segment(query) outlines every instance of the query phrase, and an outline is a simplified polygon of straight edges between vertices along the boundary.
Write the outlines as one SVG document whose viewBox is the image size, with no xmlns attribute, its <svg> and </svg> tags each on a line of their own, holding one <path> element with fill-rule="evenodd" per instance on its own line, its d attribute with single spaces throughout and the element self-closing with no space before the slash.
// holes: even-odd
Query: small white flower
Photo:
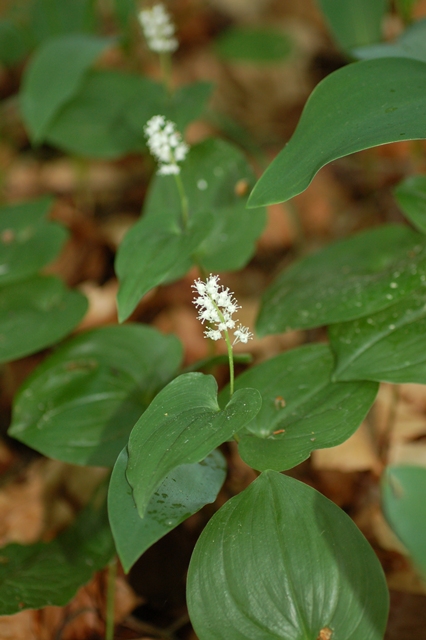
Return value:
<svg viewBox="0 0 426 640">
<path fill-rule="evenodd" d="M 174 52 L 178 47 L 178 40 L 174 37 L 175 33 L 175 27 L 169 14 L 162 3 L 154 5 L 151 9 L 145 9 L 140 11 L 138 18 L 143 30 L 149 49 L 157 53 Z"/>
<path fill-rule="evenodd" d="M 147 143 L 151 153 L 155 157 L 159 163 L 158 174 L 165 175 L 180 174 L 180 168 L 178 163 L 184 160 L 189 150 L 189 146 L 183 141 L 180 133 L 176 131 L 176 127 L 174 123 L 166 120 L 164 116 L 160 115 L 156 115 L 149 120 L 144 129 L 147 139 Z"/>
<path fill-rule="evenodd" d="M 198 297 L 194 298 L 193 303 L 198 309 L 198 318 L 202 323 L 207 322 L 214 326 L 204 331 L 204 335 L 213 340 L 218 340 L 223 337 L 222 333 L 230 329 L 234 330 L 234 345 L 238 342 L 247 343 L 253 336 L 249 329 L 239 324 L 237 330 L 235 327 L 237 321 L 232 317 L 240 307 L 240 306 L 229 289 L 219 285 L 219 276 L 210 275 L 205 282 L 199 279 L 195 281 L 192 287 L 196 290 Z"/>
</svg>

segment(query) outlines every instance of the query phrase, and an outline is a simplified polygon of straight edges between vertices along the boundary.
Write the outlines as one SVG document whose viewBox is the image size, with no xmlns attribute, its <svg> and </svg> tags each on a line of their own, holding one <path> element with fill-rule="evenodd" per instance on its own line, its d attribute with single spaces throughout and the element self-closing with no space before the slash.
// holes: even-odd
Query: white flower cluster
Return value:
<svg viewBox="0 0 426 640">
<path fill-rule="evenodd" d="M 199 295 L 193 301 L 194 305 L 198 308 L 198 318 L 202 323 L 207 322 L 214 326 L 214 328 L 207 329 L 204 333 L 206 337 L 215 340 L 219 340 L 222 336 L 222 332 L 232 329 L 234 334 L 234 344 L 238 342 L 247 343 L 253 336 L 249 329 L 239 324 L 236 329 L 236 321 L 232 317 L 240 307 L 235 299 L 229 289 L 219 285 L 219 276 L 210 275 L 205 282 L 198 279 L 192 286 Z"/>
<path fill-rule="evenodd" d="M 164 116 L 160 115 L 156 115 L 149 120 L 144 129 L 148 146 L 152 155 L 158 160 L 159 164 L 158 174 L 163 175 L 180 174 L 180 168 L 177 163 L 184 160 L 189 150 L 188 146 L 182 139 L 181 135 L 176 130 L 176 125 L 172 122 L 166 120 Z"/>
<path fill-rule="evenodd" d="M 163 4 L 160 3 L 155 5 L 150 9 L 141 10 L 138 17 L 144 33 L 149 49 L 157 53 L 174 52 L 178 47 L 178 40 L 174 37 L 175 31 L 174 25 L 168 13 Z"/>
</svg>

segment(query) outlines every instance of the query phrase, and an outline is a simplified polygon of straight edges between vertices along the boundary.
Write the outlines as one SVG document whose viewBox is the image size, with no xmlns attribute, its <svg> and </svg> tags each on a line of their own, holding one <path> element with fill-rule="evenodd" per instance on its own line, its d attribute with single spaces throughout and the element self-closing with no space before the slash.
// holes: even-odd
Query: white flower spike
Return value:
<svg viewBox="0 0 426 640">
<path fill-rule="evenodd" d="M 222 333 L 232 328 L 234 335 L 234 340 L 233 345 L 239 342 L 246 343 L 254 336 L 248 329 L 240 324 L 235 330 L 236 322 L 232 316 L 241 308 L 238 304 L 231 291 L 219 284 L 219 276 L 210 275 L 204 283 L 201 279 L 195 280 L 193 287 L 199 295 L 192 301 L 198 310 L 198 318 L 202 323 L 207 322 L 214 326 L 204 331 L 205 336 L 213 340 L 218 340 L 223 337 Z"/>
<path fill-rule="evenodd" d="M 159 168 L 157 173 L 160 175 L 176 175 L 180 173 L 180 168 L 178 164 L 184 160 L 189 150 L 189 146 L 183 141 L 180 133 L 176 131 L 176 125 L 172 122 L 166 120 L 164 116 L 160 115 L 156 115 L 149 120 L 144 129 L 147 139 L 147 143 L 151 153 L 155 157 L 159 163 Z"/>
<path fill-rule="evenodd" d="M 149 49 L 157 53 L 170 53 L 175 51 L 178 47 L 178 40 L 174 37 L 175 33 L 175 27 L 169 14 L 162 3 L 154 5 L 151 9 L 141 10 L 138 17 L 144 33 Z"/>
</svg>

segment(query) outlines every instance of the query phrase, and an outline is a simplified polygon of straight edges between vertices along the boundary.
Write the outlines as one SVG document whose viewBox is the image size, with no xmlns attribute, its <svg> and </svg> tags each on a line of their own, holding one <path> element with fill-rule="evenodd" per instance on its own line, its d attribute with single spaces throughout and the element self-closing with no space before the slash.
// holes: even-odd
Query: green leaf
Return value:
<svg viewBox="0 0 426 640">
<path fill-rule="evenodd" d="M 10 67 L 21 61 L 27 53 L 28 49 L 22 29 L 11 20 L 7 18 L 0 20 L 0 61 L 5 67 Z"/>
<path fill-rule="evenodd" d="M 95 572 L 103 568 L 114 555 L 115 549 L 109 526 L 105 503 L 100 507 L 90 506 L 84 509 L 70 528 L 49 543 L 37 543 L 29 545 L 10 544 L 0 550 L 0 615 L 10 615 L 26 609 L 36 609 L 48 606 L 65 606 L 81 586 L 87 583 Z"/>
<path fill-rule="evenodd" d="M 153 493 L 169 473 L 179 465 L 200 462 L 213 450 L 243 428 L 256 414 L 260 410 L 261 400 L 259 392 L 254 389 L 242 389 L 235 393 L 224 409 L 220 410 L 217 400 L 217 384 L 214 378 L 200 373 L 189 373 L 180 376 L 167 385 L 156 397 L 136 424 L 130 436 L 128 445 L 129 459 L 126 477 L 133 489 L 133 495 L 140 517 L 144 516 Z"/>
<path fill-rule="evenodd" d="M 103 70 L 90 70 L 85 74 L 78 91 L 56 115 L 46 132 L 46 141 L 70 153 L 95 158 L 116 158 L 132 152 L 140 152 L 145 146 L 143 127 L 152 116 L 162 111 L 164 100 L 164 88 L 152 80 L 132 74 Z M 138 123 L 134 122 L 136 118 L 135 111 L 138 115 Z"/>
<path fill-rule="evenodd" d="M 215 42 L 215 49 L 219 56 L 227 60 L 234 60 L 252 63 L 261 63 L 281 62 L 288 58 L 292 48 L 291 43 L 286 35 L 275 29 L 267 28 L 234 27 L 227 30 L 218 37 Z"/>
<path fill-rule="evenodd" d="M 127 442 L 132 427 L 149 404 L 157 391 L 174 375 L 181 361 L 182 349 L 180 342 L 173 336 L 164 336 L 153 328 L 131 324 L 120 327 L 112 326 L 96 329 L 78 336 L 69 341 L 43 362 L 25 382 L 15 400 L 9 434 L 47 456 L 76 464 L 103 466 L 113 466 L 120 451 Z"/>
<path fill-rule="evenodd" d="M 352 48 L 369 44 L 382 40 L 382 28 L 384 18 L 389 8 L 389 4 L 388 0 L 317 0 L 328 22 L 332 32 L 337 42 L 342 49 L 349 52 Z"/>
<path fill-rule="evenodd" d="M 34 42 L 39 44 L 55 36 L 63 36 L 75 33 L 93 32 L 97 26 L 96 11 L 96 0 L 32 0 L 30 9 L 29 22 L 28 28 L 33 37 Z"/>
<path fill-rule="evenodd" d="M 399 57 L 417 59 L 426 62 L 426 20 L 422 20 L 413 24 L 402 33 L 395 43 L 389 44 L 381 44 L 354 49 L 353 54 L 358 58 L 363 59 L 367 59 L 389 57 Z"/>
<path fill-rule="evenodd" d="M 48 41 L 38 49 L 25 71 L 20 96 L 22 114 L 33 141 L 38 143 L 43 140 L 51 122 L 59 111 L 77 92 L 87 70 L 104 49 L 111 45 L 111 38 L 102 38 L 80 34 L 68 34 Z"/>
<path fill-rule="evenodd" d="M 214 225 L 196 252 L 197 261 L 208 272 L 240 269 L 247 263 L 254 253 L 255 243 L 262 231 L 266 222 L 266 214 L 264 209 L 249 213 L 246 208 L 246 196 L 238 193 L 237 183 L 246 188 L 247 194 L 254 181 L 254 175 L 242 153 L 233 146 L 219 139 L 209 139 L 193 147 L 182 166 L 181 177 L 189 203 L 190 218 L 196 219 L 208 212 L 213 214 Z M 178 192 L 173 176 L 155 176 L 145 206 L 145 217 L 154 218 L 163 225 L 168 224 L 170 219 L 176 220 L 180 219 L 181 206 Z"/>
<path fill-rule="evenodd" d="M 46 216 L 52 206 L 52 198 L 45 197 L 37 200 L 0 207 L 0 285 L 23 279 L 35 273 L 55 258 L 68 236 L 67 230 L 59 224 L 46 220 Z"/>
<path fill-rule="evenodd" d="M 331 345 L 336 356 L 335 380 L 374 380 L 395 383 L 415 383 L 426 384 L 426 289 L 424 288 L 413 292 L 384 310 L 353 321 L 331 326 L 329 330 Z"/>
<path fill-rule="evenodd" d="M 217 449 L 199 463 L 182 465 L 174 469 L 163 481 L 150 499 L 145 516 L 142 518 L 138 515 L 136 506 L 132 496 L 132 491 L 125 474 L 128 461 L 127 449 L 123 449 L 117 460 L 111 478 L 108 500 L 108 508 L 111 527 L 119 557 L 125 571 L 128 572 L 137 559 L 153 544 L 190 516 L 198 511 L 206 504 L 214 502 L 226 476 L 226 461 Z"/>
<path fill-rule="evenodd" d="M 227 502 L 210 520 L 196 544 L 189 568 L 187 589 L 189 613 L 199 640 L 266 640 L 318 640 L 328 629 L 332 635 L 323 636 L 339 640 L 383 640 L 388 610 L 388 595 L 383 571 L 372 549 L 350 518 L 334 504 L 309 486 L 272 471 L 264 473 L 244 491 Z"/>
<path fill-rule="evenodd" d="M 360 150 L 396 141 L 426 138 L 426 118 L 424 85 L 426 76 L 426 64 L 417 60 L 398 58 L 389 58 L 364 61 L 349 65 L 331 74 L 316 87 L 307 102 L 293 137 L 271 164 L 256 185 L 249 200 L 249 206 L 253 207 L 286 201 L 306 189 L 318 171 L 327 163 Z"/>
<path fill-rule="evenodd" d="M 426 234 L 426 176 L 416 175 L 407 178 L 398 184 L 394 191 L 394 195 L 399 205 L 404 213 L 416 228 L 421 232 Z"/>
<path fill-rule="evenodd" d="M 382 501 L 385 515 L 390 525 L 407 549 L 414 563 L 426 578 L 426 512 L 424 507 L 426 490 L 426 471 L 425 467 L 407 466 L 389 466 L 383 475 L 381 484 L 382 494 Z"/>
<path fill-rule="evenodd" d="M 426 242 L 424 237 L 406 227 L 395 225 L 387 225 L 366 231 L 347 239 L 335 243 L 315 254 L 298 261 L 280 275 L 264 295 L 256 329 L 260 335 L 276 333 L 294 328 L 310 328 L 354 319 L 371 314 L 394 304 L 423 285 L 426 280 Z"/>
<path fill-rule="evenodd" d="M 246 371 L 236 379 L 235 389 L 247 387 L 256 388 L 262 396 L 262 406 L 258 414 L 239 434 L 240 439 L 239 452 L 245 462 L 258 470 L 272 469 L 279 471 L 292 468 L 307 458 L 313 450 L 335 446 L 350 437 L 361 423 L 375 399 L 378 385 L 370 382 L 334 383 L 330 380 L 333 369 L 333 356 L 327 345 L 309 345 L 281 354 Z"/>
<path fill-rule="evenodd" d="M 117 298 L 120 322 L 125 321 L 134 310 L 141 299 L 149 290 L 165 281 L 170 276 L 174 276 L 186 271 L 187 264 L 194 253 L 211 228 L 212 224 L 212 216 L 208 214 L 190 223 L 187 230 L 182 230 L 178 220 L 171 219 L 165 220 L 144 217 L 127 233 L 118 250 L 115 265 L 116 271 L 120 286 Z"/>
<path fill-rule="evenodd" d="M 74 329 L 84 315 L 87 309 L 87 300 L 82 294 L 76 291 L 68 290 L 60 280 L 54 277 L 35 276 L 26 280 L 0 287 L 0 363 L 20 358 L 50 346 L 63 338 Z"/>
</svg>

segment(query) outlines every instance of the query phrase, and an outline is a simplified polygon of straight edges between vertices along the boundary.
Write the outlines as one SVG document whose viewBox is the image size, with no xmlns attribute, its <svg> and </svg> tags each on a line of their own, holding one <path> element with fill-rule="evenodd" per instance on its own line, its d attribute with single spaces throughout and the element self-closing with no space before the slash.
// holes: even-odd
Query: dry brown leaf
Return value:
<svg viewBox="0 0 426 640">
<path fill-rule="evenodd" d="M 313 451 L 311 456 L 313 467 L 319 470 L 327 469 L 338 470 L 342 472 L 369 471 L 379 474 L 383 468 L 371 437 L 364 422 L 350 438 L 338 446 L 325 449 L 320 449 Z"/>
<path fill-rule="evenodd" d="M 92 282 L 84 282 L 77 288 L 87 297 L 89 305 L 88 310 L 76 330 L 81 331 L 108 324 L 117 324 L 117 308 L 116 297 L 118 290 L 118 283 L 116 279 L 112 279 L 100 286 Z"/>
<path fill-rule="evenodd" d="M 415 442 L 409 443 L 405 442 L 397 442 L 392 443 L 388 451 L 388 464 L 401 465 L 407 464 L 426 467 L 426 442 Z"/>
</svg>

